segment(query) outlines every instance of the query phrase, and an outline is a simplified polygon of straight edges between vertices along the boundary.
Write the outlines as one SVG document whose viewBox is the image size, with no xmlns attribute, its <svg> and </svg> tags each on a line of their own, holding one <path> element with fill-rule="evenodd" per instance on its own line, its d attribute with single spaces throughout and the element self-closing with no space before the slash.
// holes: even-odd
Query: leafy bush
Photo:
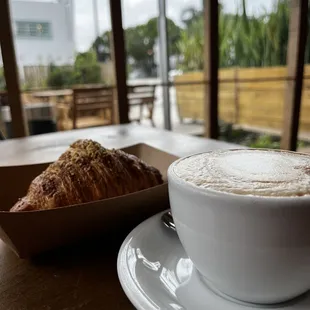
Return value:
<svg viewBox="0 0 310 310">
<path fill-rule="evenodd" d="M 253 148 L 263 148 L 276 149 L 280 149 L 280 137 L 275 137 L 268 135 L 261 135 L 253 142 L 248 145 L 249 146 Z M 309 142 L 299 140 L 297 143 L 297 148 L 309 147 Z"/>
<path fill-rule="evenodd" d="M 182 57 L 182 61 L 179 68 L 184 71 L 203 70 L 203 49 L 204 43 L 203 36 L 204 38 L 203 29 L 204 29 L 203 24 L 203 19 L 202 17 L 192 22 L 190 28 L 181 32 L 180 40 L 178 42 L 178 48 Z"/>
<path fill-rule="evenodd" d="M 220 140 L 245 146 L 253 148 L 263 148 L 276 149 L 280 149 L 280 143 L 281 137 L 276 135 L 271 135 L 254 132 L 246 130 L 240 128 L 236 128 L 231 124 L 226 123 L 220 120 L 219 127 Z M 296 148 L 301 148 L 310 147 L 310 142 L 307 141 L 299 140 Z"/>
<path fill-rule="evenodd" d="M 76 84 L 92 84 L 99 83 L 101 80 L 101 71 L 100 67 L 97 62 L 96 55 L 94 51 L 88 51 L 90 52 L 80 53 L 76 56 L 74 67 L 75 83 Z"/>
<path fill-rule="evenodd" d="M 50 87 L 60 88 L 65 87 L 70 87 L 77 84 L 93 84 L 101 82 L 101 71 L 100 67 L 97 62 L 95 53 L 92 51 L 88 52 L 82 53 L 77 54 L 74 65 L 72 66 L 64 66 L 58 67 L 52 64 L 50 65 L 49 72 L 47 80 L 47 85 Z"/>
<path fill-rule="evenodd" d="M 68 87 L 72 86 L 75 82 L 75 78 L 74 69 L 69 67 L 57 67 L 53 65 L 50 65 L 49 74 L 48 73 L 47 84 L 48 86 L 57 88 Z"/>
<path fill-rule="evenodd" d="M 279 149 L 280 147 L 280 143 L 279 139 L 273 139 L 271 136 L 267 135 L 262 135 L 255 140 L 257 141 L 252 142 L 249 146 L 253 148 L 264 148 L 275 149 Z"/>
</svg>

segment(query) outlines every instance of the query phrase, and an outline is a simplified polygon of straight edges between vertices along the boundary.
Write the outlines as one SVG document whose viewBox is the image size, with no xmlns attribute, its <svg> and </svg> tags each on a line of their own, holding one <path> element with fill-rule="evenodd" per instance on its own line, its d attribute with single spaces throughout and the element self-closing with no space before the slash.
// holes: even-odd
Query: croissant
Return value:
<svg viewBox="0 0 310 310">
<path fill-rule="evenodd" d="M 32 181 L 29 188 L 26 196 L 18 200 L 16 204 L 12 207 L 10 211 L 22 211 L 43 210 L 90 202 L 123 195 L 149 188 L 163 183 L 162 177 L 159 171 L 155 168 L 150 166 L 135 156 L 126 153 L 120 150 L 109 150 L 103 147 L 98 143 L 91 140 L 78 140 L 70 146 L 66 152 L 61 155 L 57 161 L 53 163 L 43 172 Z"/>
</svg>

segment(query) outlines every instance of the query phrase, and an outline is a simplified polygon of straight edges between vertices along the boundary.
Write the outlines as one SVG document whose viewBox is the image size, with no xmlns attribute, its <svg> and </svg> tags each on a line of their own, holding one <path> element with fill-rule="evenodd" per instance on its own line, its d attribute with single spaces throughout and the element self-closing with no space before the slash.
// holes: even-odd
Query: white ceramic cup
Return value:
<svg viewBox="0 0 310 310">
<path fill-rule="evenodd" d="M 169 166 L 168 175 L 169 193 L 171 208 L 178 235 L 183 246 L 196 268 L 208 283 L 223 293 L 240 300 L 253 303 L 267 304 L 283 302 L 298 296 L 310 289 L 310 196 L 294 197 L 270 197 L 232 194 L 198 187 L 182 179 L 175 174 L 174 169 L 179 160 Z"/>
</svg>

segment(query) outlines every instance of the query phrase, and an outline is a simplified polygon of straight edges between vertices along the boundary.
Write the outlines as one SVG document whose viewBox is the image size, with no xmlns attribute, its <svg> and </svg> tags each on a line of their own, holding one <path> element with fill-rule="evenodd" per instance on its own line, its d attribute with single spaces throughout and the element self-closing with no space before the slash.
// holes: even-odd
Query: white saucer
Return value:
<svg viewBox="0 0 310 310">
<path fill-rule="evenodd" d="M 118 257 L 117 266 L 119 279 L 125 293 L 135 307 L 139 310 L 166 310 L 170 309 L 177 310 L 185 309 L 190 310 L 249 310 L 253 309 L 257 310 L 261 309 L 286 310 L 310 310 L 310 294 L 307 294 L 293 301 L 281 305 L 263 306 L 252 305 L 234 301 L 228 297 L 224 297 L 206 284 L 193 266 L 191 261 L 186 254 L 175 232 L 162 224 L 161 219 L 162 212 L 143 222 L 130 233 L 122 245 Z"/>
</svg>

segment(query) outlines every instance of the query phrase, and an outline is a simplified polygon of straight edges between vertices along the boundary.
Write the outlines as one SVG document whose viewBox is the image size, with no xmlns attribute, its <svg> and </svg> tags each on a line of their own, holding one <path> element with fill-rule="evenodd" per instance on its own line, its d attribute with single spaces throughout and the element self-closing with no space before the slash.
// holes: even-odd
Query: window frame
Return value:
<svg viewBox="0 0 310 310">
<path fill-rule="evenodd" d="M 52 31 L 52 24 L 50 21 L 34 20 L 16 20 L 14 21 L 15 31 L 15 35 L 17 39 L 23 39 L 44 40 L 48 40 L 52 39 L 53 36 Z M 44 26 L 46 26 L 47 33 L 42 32 L 41 35 L 38 35 L 39 32 L 35 30 L 37 30 L 38 25 L 42 25 L 43 32 L 44 30 Z M 24 34 L 20 31 L 18 30 L 22 30 L 26 29 L 26 31 L 24 30 Z M 20 24 L 25 24 L 21 27 L 22 25 Z"/>
</svg>

